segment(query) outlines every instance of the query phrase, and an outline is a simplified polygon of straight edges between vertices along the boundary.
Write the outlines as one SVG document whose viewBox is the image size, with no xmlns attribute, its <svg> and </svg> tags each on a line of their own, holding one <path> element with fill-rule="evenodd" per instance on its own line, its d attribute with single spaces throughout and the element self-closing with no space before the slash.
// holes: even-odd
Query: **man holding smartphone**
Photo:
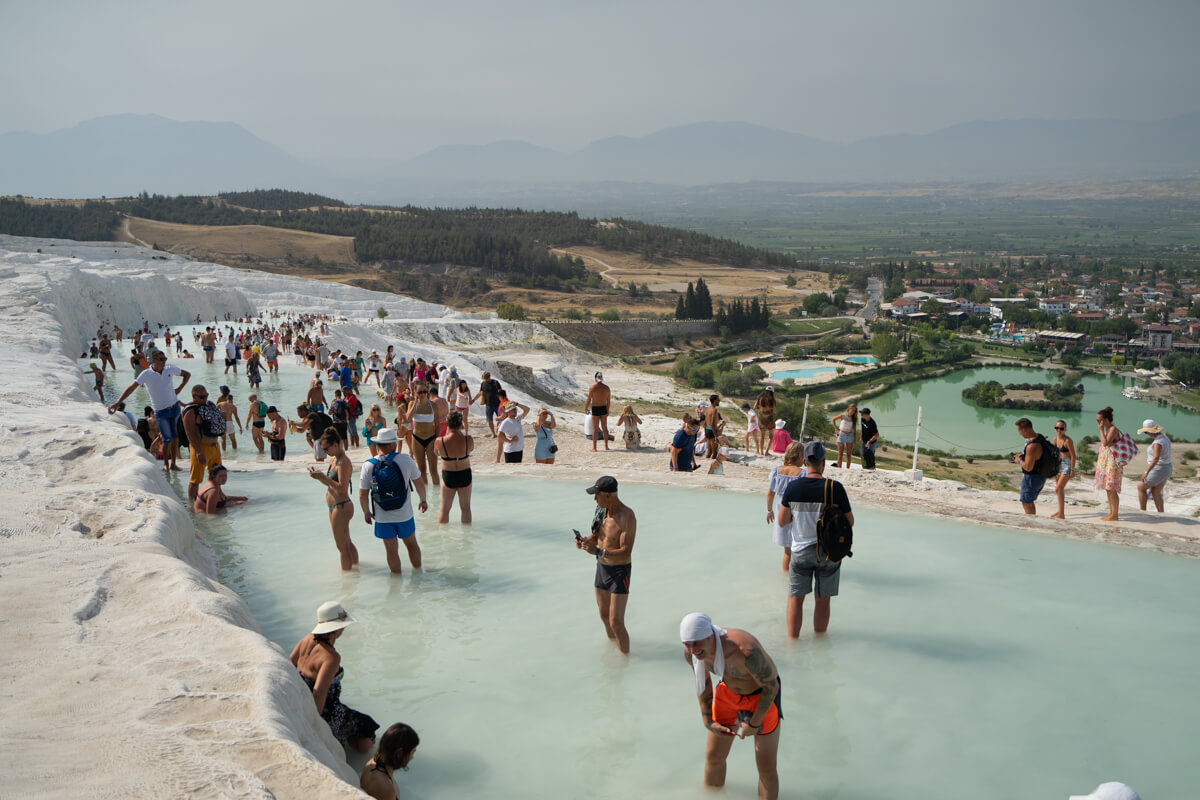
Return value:
<svg viewBox="0 0 1200 800">
<path fill-rule="evenodd" d="M 617 497 L 618 483 L 613 476 L 601 476 L 586 492 L 594 496 L 599 510 L 590 537 L 581 537 L 576 531 L 576 547 L 596 556 L 597 564 L 594 585 L 598 609 L 608 637 L 615 640 L 621 653 L 628 655 L 630 650 L 629 636 L 624 623 L 631 573 L 631 556 L 637 524 L 634 512 Z"/>
</svg>

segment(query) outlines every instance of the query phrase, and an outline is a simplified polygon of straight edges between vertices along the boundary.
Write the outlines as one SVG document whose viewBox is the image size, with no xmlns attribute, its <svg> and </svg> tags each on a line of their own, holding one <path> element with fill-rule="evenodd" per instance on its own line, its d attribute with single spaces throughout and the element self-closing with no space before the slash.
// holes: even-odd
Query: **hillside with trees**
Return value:
<svg viewBox="0 0 1200 800">
<path fill-rule="evenodd" d="M 27 206 L 18 199 L 0 207 L 0 232 L 96 240 L 112 240 L 119 214 L 156 221 L 206 226 L 259 225 L 353 238 L 357 261 L 392 269 L 414 264 L 440 264 L 475 268 L 517 287 L 574 291 L 589 278 L 583 259 L 550 253 L 551 247 L 594 246 L 613 251 L 638 252 L 649 258 L 685 258 L 744 267 L 796 267 L 795 259 L 784 254 L 748 247 L 732 240 L 679 229 L 620 219 L 602 221 L 573 213 L 524 211 L 520 209 L 387 207 L 353 208 L 319 195 L 275 189 L 224 193 L 218 197 L 142 195 L 79 207 L 62 204 Z M 710 301 L 702 318 L 713 317 Z"/>
</svg>

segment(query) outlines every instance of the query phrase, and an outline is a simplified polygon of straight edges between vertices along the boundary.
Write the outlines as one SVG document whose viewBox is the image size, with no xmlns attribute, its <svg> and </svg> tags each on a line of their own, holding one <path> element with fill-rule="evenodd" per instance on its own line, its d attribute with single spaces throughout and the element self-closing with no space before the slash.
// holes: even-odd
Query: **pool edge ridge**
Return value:
<svg viewBox="0 0 1200 800">
<path fill-rule="evenodd" d="M 82 380 L 59 316 L 72 310 L 53 308 L 65 295 L 54 283 L 65 268 L 15 262 L 17 277 L 0 287 L 8 309 L 0 320 L 0 347 L 19 362 L 39 364 L 39 375 L 18 376 L 0 402 L 5 424 L 0 439 L 0 453 L 11 466 L 0 499 L 5 503 L 4 580 L 0 583 L 11 639 L 21 644 L 7 649 L 2 662 L 10 676 L 10 707 L 0 730 L 15 743 L 8 782 L 13 790 L 34 797 L 47 790 L 44 748 L 65 746 L 75 753 L 69 780 L 77 793 L 145 797 L 235 786 L 246 793 L 266 792 L 284 797 L 361 797 L 356 778 L 284 654 L 261 634 L 261 628 L 241 598 L 216 580 L 211 551 L 197 536 L 194 523 L 132 431 L 109 418 Z M 94 745 L 97 735 L 121 736 L 120 760 Z M 28 719 L 43 719 L 38 737 L 28 736 Z M 150 774 L 164 777 L 151 789 Z"/>
</svg>

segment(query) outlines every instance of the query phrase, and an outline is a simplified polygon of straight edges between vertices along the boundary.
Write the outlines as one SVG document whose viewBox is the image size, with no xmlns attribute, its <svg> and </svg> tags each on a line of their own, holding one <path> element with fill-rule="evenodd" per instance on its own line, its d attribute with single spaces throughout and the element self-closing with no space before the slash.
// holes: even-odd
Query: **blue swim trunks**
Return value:
<svg viewBox="0 0 1200 800">
<path fill-rule="evenodd" d="M 374 534 L 377 538 L 385 540 L 392 539 L 405 539 L 410 537 L 416 532 L 415 519 L 411 518 L 403 522 L 382 522 L 376 521 L 374 524 Z"/>
</svg>

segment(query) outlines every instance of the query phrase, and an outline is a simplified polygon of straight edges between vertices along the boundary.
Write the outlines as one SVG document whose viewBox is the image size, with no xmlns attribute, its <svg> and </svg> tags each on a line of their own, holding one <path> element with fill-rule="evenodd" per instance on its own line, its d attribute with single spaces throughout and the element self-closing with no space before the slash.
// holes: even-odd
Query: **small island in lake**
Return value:
<svg viewBox="0 0 1200 800">
<path fill-rule="evenodd" d="M 963 397 L 981 407 L 990 408 L 1077 412 L 1081 410 L 1084 390 L 1082 383 L 1064 381 L 1058 384 L 1030 383 L 1004 385 L 994 380 L 980 382 L 962 391 Z"/>
</svg>

